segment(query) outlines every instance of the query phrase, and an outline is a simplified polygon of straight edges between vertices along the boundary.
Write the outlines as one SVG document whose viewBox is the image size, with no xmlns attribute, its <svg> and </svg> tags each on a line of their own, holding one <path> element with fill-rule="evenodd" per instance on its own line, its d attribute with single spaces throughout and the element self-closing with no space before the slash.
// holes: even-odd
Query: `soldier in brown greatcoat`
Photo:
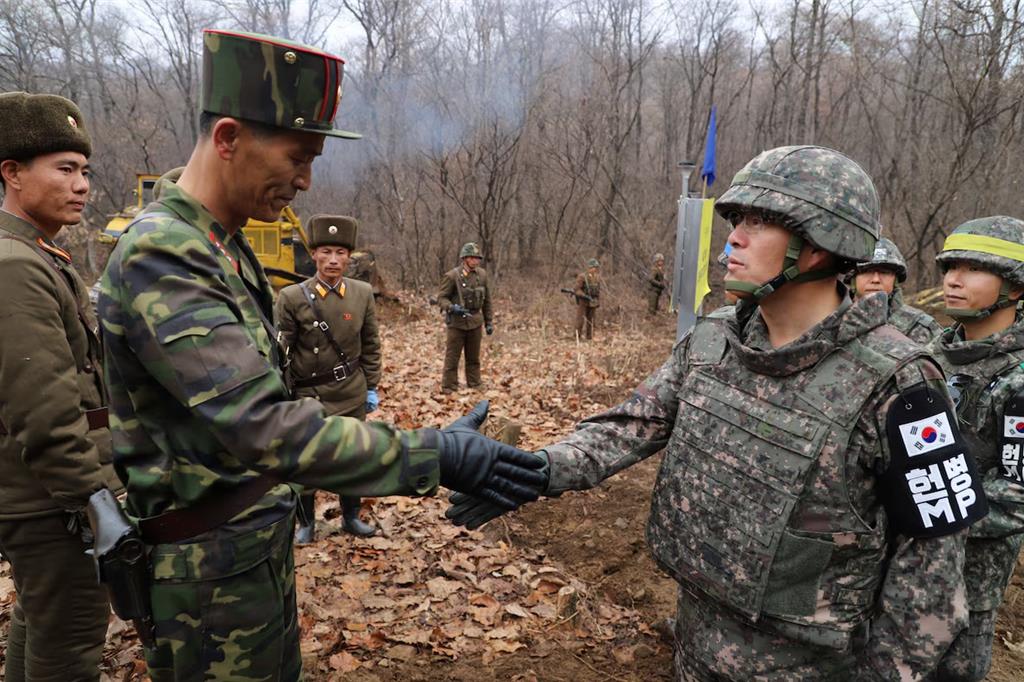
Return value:
<svg viewBox="0 0 1024 682">
<path fill-rule="evenodd" d="M 288 372 L 297 397 L 314 397 L 322 402 L 328 415 L 348 416 L 362 420 L 380 404 L 376 389 L 380 378 L 381 350 L 372 289 L 370 284 L 343 276 L 356 242 L 358 225 L 355 219 L 343 216 L 314 216 L 309 225 L 313 255 L 318 274 L 304 282 L 282 289 L 276 305 L 276 316 L 282 345 L 289 356 Z M 360 501 L 359 497 L 342 497 L 343 530 L 359 536 L 372 535 L 377 529 L 359 519 Z M 310 543 L 314 536 L 314 515 L 313 492 L 301 495 L 303 518 L 296 536 L 297 543 Z"/>
<path fill-rule="evenodd" d="M 65 225 L 78 224 L 89 194 L 90 140 L 77 105 L 62 97 L 15 92 L 0 94 L 0 170 L 4 192 L 0 221 L 0 400 L 0 550 L 11 565 L 16 594 L 6 646 L 5 679 L 11 682 L 30 680 L 97 680 L 109 613 L 107 598 L 81 533 L 89 495 L 105 487 L 120 489 L 113 471 L 96 320 L 87 296 L 87 287 L 72 264 L 71 256 L 52 241 Z"/>
<path fill-rule="evenodd" d="M 576 324 L 576 330 L 577 338 L 590 340 L 593 336 L 593 330 L 596 310 L 599 306 L 600 288 L 599 260 L 591 258 L 587 262 L 587 270 L 578 274 L 574 288 L 577 303 Z"/>
<path fill-rule="evenodd" d="M 483 258 L 477 243 L 470 242 L 463 245 L 460 251 L 461 265 L 445 273 L 442 278 L 437 298 L 441 310 L 445 313 L 447 330 L 446 349 L 441 389 L 446 392 L 458 389 L 458 367 L 460 356 L 465 352 L 465 373 L 467 386 L 471 388 L 481 386 L 480 353 L 483 329 L 489 336 L 494 332 L 488 275 L 480 265 Z"/>
</svg>

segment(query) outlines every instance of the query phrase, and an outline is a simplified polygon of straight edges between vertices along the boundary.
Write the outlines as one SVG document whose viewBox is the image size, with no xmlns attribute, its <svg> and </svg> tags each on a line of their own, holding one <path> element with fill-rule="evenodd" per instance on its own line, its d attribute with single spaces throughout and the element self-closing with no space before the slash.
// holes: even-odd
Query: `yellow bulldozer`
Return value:
<svg viewBox="0 0 1024 682">
<path fill-rule="evenodd" d="M 286 206 L 276 222 L 265 222 L 250 219 L 243 227 L 243 233 L 246 237 L 276 290 L 293 283 L 300 282 L 315 274 L 315 267 L 309 254 L 308 239 L 299 218 L 290 206 Z M 152 174 L 136 174 L 135 204 L 111 216 L 99 238 L 103 242 L 114 244 L 130 223 L 146 205 L 152 202 L 154 187 L 160 176 Z"/>
</svg>

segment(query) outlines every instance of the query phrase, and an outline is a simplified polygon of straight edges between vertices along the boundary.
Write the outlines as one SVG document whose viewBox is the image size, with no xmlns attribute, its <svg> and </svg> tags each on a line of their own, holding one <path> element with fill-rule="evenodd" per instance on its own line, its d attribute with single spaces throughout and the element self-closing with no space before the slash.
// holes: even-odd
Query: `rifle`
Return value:
<svg viewBox="0 0 1024 682">
<path fill-rule="evenodd" d="M 566 288 L 561 288 L 560 292 L 568 294 L 572 296 L 577 300 L 584 300 L 588 302 L 592 302 L 593 300 L 590 296 L 582 294 L 577 294 L 574 290 Z"/>
</svg>

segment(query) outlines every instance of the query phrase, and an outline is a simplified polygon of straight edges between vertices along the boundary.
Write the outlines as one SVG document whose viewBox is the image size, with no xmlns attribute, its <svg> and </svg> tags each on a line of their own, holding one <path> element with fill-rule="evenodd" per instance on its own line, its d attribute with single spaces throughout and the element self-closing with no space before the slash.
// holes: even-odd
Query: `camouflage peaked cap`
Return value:
<svg viewBox="0 0 1024 682">
<path fill-rule="evenodd" d="M 594 258 L 592 258 L 587 260 L 586 266 L 589 268 L 595 268 L 600 267 L 600 264 L 598 260 Z"/>
<path fill-rule="evenodd" d="M 817 246 L 838 256 L 856 261 L 869 260 L 879 235 L 879 200 L 872 180 L 857 163 L 837 151 L 817 146 L 787 146 L 768 150 L 758 155 L 736 174 L 730 187 L 715 204 L 716 211 L 726 219 L 741 211 L 762 211 Z"/>
<path fill-rule="evenodd" d="M 907 269 L 905 260 L 895 243 L 884 237 L 878 239 L 871 259 L 857 264 L 856 269 L 858 273 L 882 267 L 886 267 L 895 271 L 898 282 L 903 283 L 907 277 Z"/>
<path fill-rule="evenodd" d="M 343 59 L 314 48 L 271 36 L 206 29 L 203 36 L 204 51 L 201 111 L 252 121 L 280 128 L 305 131 L 349 139 L 358 139 L 362 135 L 334 129 L 333 124 L 342 95 Z"/>
<path fill-rule="evenodd" d="M 308 226 L 310 237 L 310 247 L 315 248 L 322 246 L 336 246 L 348 248 L 350 251 L 354 250 L 358 232 L 358 221 L 354 218 L 347 216 L 317 215 L 310 219 Z"/>
<path fill-rule="evenodd" d="M 472 257 L 476 257 L 483 258 L 482 253 L 478 245 L 474 242 L 467 242 L 460 248 L 459 258 Z"/>
<path fill-rule="evenodd" d="M 968 221 L 958 226 L 946 239 L 942 250 L 936 257 L 936 262 L 943 263 L 956 260 L 972 262 L 992 270 L 996 274 L 1017 284 L 1024 285 L 1024 221 L 1006 216 L 991 216 Z"/>
<path fill-rule="evenodd" d="M 84 125 L 81 112 L 74 102 L 56 95 L 19 92 L 0 93 L 0 160 L 26 161 L 35 157 L 56 152 L 76 151 L 89 158 L 92 150 L 90 137 Z"/>
</svg>

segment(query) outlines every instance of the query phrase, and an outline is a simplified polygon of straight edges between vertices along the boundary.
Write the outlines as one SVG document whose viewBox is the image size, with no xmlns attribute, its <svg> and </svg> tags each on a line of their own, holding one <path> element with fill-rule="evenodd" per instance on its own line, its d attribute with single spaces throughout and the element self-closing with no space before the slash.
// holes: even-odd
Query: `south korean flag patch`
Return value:
<svg viewBox="0 0 1024 682">
<path fill-rule="evenodd" d="M 1000 446 L 999 476 L 1019 485 L 1024 485 L 1024 437 L 1024 390 L 1014 396 L 1005 406 L 1003 421 L 1003 430 Z"/>
<path fill-rule="evenodd" d="M 937 537 L 953 533 L 986 516 L 988 509 L 977 467 L 959 432 L 953 408 L 939 391 L 922 386 L 899 394 L 889 409 L 886 426 L 891 460 L 881 479 L 885 505 L 894 528 L 902 534 L 914 537 Z"/>
</svg>

